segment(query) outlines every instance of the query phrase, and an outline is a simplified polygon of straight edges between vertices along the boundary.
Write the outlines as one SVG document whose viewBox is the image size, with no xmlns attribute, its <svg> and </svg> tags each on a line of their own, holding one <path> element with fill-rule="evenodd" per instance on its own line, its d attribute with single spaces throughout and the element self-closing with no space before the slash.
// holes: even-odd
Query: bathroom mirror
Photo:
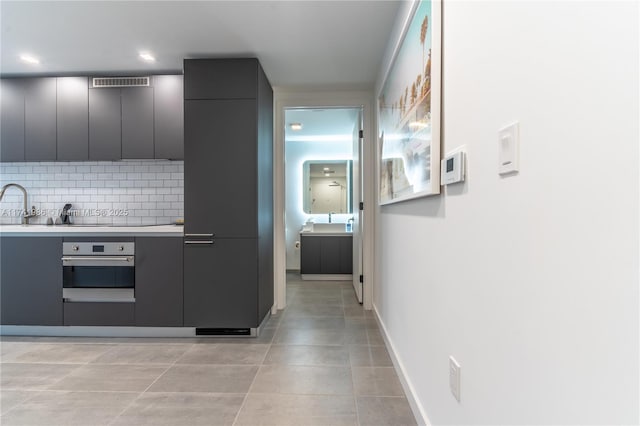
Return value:
<svg viewBox="0 0 640 426">
<path fill-rule="evenodd" d="M 316 214 L 341 213 L 345 214 L 352 213 L 352 160 L 310 160 L 303 163 L 303 211 L 308 214 Z"/>
</svg>

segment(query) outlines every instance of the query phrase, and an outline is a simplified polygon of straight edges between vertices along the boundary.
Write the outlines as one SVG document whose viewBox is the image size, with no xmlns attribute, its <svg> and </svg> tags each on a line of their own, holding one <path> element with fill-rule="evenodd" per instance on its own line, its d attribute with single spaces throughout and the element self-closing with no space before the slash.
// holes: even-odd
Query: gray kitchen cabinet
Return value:
<svg viewBox="0 0 640 426">
<path fill-rule="evenodd" d="M 57 156 L 56 135 L 57 120 L 56 115 L 56 78 L 52 77 L 24 79 L 25 113 L 25 161 L 55 161 Z"/>
<path fill-rule="evenodd" d="M 188 142 L 185 147 L 185 207 L 186 233 L 214 233 L 216 237 L 257 238 L 256 162 L 257 152 L 255 148 L 257 124 L 254 117 L 256 109 L 255 100 L 200 100 L 198 101 L 185 101 L 185 138 Z"/>
<path fill-rule="evenodd" d="M 205 328 L 249 328 L 257 326 L 259 320 L 257 283 L 258 269 L 256 261 L 258 254 L 256 239 L 239 239 L 216 238 L 214 244 L 188 244 L 189 240 L 185 238 L 184 257 L 184 325 Z"/>
<path fill-rule="evenodd" d="M 121 113 L 120 92 L 120 88 L 97 88 L 95 89 L 89 89 L 88 97 L 89 101 L 89 159 L 94 161 L 107 160 L 121 160 Z"/>
<path fill-rule="evenodd" d="M 89 94 L 87 77 L 58 77 L 57 83 L 57 161 L 80 161 L 89 159 Z"/>
<path fill-rule="evenodd" d="M 150 87 L 91 87 L 88 77 L 1 78 L 0 161 L 5 162 L 32 161 L 65 161 L 139 159 L 183 159 L 184 130 L 183 121 L 183 79 L 181 75 L 152 76 Z"/>
<path fill-rule="evenodd" d="M 89 159 L 94 160 L 146 159 L 154 158 L 153 123 L 153 87 L 128 87 L 124 88 L 111 87 L 107 88 L 89 88 Z"/>
<path fill-rule="evenodd" d="M 258 61 L 252 59 L 208 59 L 184 60 L 184 88 L 185 233 L 184 266 L 185 307 L 184 311 L 185 325 L 203 328 L 256 328 L 273 305 L 273 91 Z"/>
<path fill-rule="evenodd" d="M 147 159 L 154 158 L 154 129 L 153 104 L 154 92 L 152 87 L 127 87 L 121 89 L 122 135 L 122 159 Z"/>
<path fill-rule="evenodd" d="M 256 99 L 258 88 L 257 67 L 259 63 L 254 59 L 208 59 L 184 60 L 184 74 L 189 77 L 184 80 L 184 100 L 210 99 Z"/>
<path fill-rule="evenodd" d="M 134 316 L 135 308 L 133 303 L 107 302 L 64 302 L 64 326 L 131 326 L 135 325 Z"/>
<path fill-rule="evenodd" d="M 301 235 L 301 274 L 326 274 L 330 275 L 339 274 L 352 274 L 353 266 L 353 244 L 351 235 L 345 236 L 309 236 Z"/>
<path fill-rule="evenodd" d="M 2 285 L 0 289 L 1 305 L 0 319 L 3 325 L 63 325 L 62 278 L 62 238 L 56 237 L 9 237 L 3 236 L 0 240 L 0 252 L 1 264 L 0 277 Z"/>
<path fill-rule="evenodd" d="M 137 237 L 135 240 L 136 246 L 135 293 L 135 325 L 140 326 L 170 326 L 175 327 L 183 325 L 183 239 L 174 237 Z"/>
<path fill-rule="evenodd" d="M 0 96 L 1 100 L 0 121 L 0 161 L 4 162 L 21 161 L 25 161 L 24 132 L 25 117 L 24 102 L 24 79 L 14 78 L 0 80 Z"/>
<path fill-rule="evenodd" d="M 153 77 L 154 99 L 154 158 L 159 159 L 183 160 L 184 156 L 184 130 L 183 119 L 184 115 L 183 86 L 183 79 L 182 75 L 159 75 Z"/>
</svg>

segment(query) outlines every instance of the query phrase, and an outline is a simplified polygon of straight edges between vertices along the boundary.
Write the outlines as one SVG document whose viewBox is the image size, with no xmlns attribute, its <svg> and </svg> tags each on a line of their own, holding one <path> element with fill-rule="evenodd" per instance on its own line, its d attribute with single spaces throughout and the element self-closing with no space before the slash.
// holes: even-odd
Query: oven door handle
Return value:
<svg viewBox="0 0 640 426">
<path fill-rule="evenodd" d="M 114 261 L 121 262 L 132 262 L 134 257 L 130 256 L 84 256 L 82 257 L 62 257 L 61 260 L 69 264 L 79 262 L 79 263 L 94 262 L 94 261 L 101 262 L 110 262 Z"/>
</svg>

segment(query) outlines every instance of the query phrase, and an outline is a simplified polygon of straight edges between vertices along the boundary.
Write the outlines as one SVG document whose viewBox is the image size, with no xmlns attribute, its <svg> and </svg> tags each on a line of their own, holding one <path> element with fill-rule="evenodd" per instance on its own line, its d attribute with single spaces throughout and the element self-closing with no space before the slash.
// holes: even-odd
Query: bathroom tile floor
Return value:
<svg viewBox="0 0 640 426">
<path fill-rule="evenodd" d="M 414 419 L 374 318 L 357 303 L 351 282 L 325 282 L 301 281 L 298 274 L 287 274 L 288 309 L 272 316 L 259 338 L 195 338 L 187 339 L 2 337 L 0 344 L 0 424 L 61 426 L 138 425 L 190 426 L 195 425 L 363 425 L 415 425 Z"/>
</svg>

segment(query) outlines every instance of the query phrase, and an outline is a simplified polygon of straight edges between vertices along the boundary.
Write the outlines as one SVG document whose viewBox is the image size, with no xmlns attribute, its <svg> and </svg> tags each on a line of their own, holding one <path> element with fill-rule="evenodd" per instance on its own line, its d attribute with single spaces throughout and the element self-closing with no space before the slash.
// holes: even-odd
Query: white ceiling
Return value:
<svg viewBox="0 0 640 426">
<path fill-rule="evenodd" d="M 354 128 L 358 123 L 358 117 L 359 109 L 355 108 L 325 108 L 323 109 L 289 109 L 285 111 L 285 141 L 291 142 L 332 141 L 350 142 L 353 140 Z M 295 131 L 290 128 L 290 123 L 299 123 L 303 125 L 301 130 Z"/>
<path fill-rule="evenodd" d="M 2 1 L 0 5 L 0 71 L 3 75 L 147 72 L 174 72 L 182 70 L 182 59 L 197 57 L 257 57 L 261 62 L 272 84 L 281 87 L 320 86 L 343 87 L 373 87 L 400 1 L 361 0 L 357 1 L 241 1 L 56 1 Z M 140 50 L 152 51 L 158 61 L 149 65 L 137 57 Z M 38 57 L 42 63 L 34 66 L 22 63 L 18 56 L 25 53 Z"/>
</svg>

